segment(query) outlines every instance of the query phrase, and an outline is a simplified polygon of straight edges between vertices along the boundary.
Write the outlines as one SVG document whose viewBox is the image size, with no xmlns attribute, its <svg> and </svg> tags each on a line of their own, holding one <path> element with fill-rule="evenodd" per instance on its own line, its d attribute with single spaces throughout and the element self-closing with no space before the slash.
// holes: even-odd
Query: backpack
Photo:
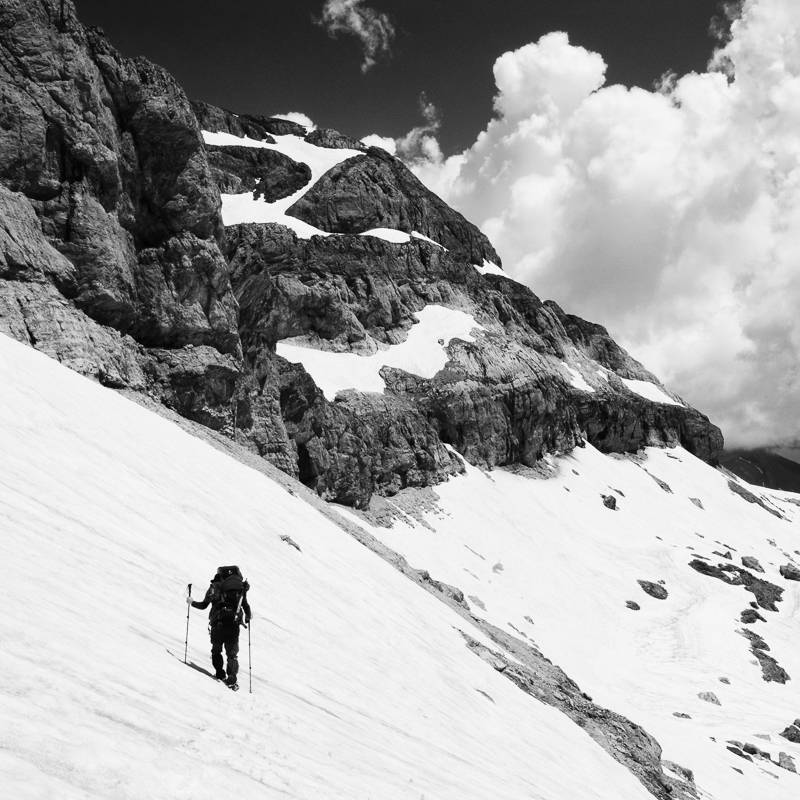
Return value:
<svg viewBox="0 0 800 800">
<path fill-rule="evenodd" d="M 213 616 L 215 622 L 241 621 L 241 607 L 250 585 L 243 578 L 238 566 L 227 566 L 219 568 L 212 584 L 212 600 L 214 612 Z"/>
</svg>

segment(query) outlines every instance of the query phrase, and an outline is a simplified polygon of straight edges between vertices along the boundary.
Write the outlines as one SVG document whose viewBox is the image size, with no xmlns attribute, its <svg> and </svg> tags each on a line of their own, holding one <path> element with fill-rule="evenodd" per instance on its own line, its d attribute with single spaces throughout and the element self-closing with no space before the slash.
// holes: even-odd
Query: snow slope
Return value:
<svg viewBox="0 0 800 800">
<path fill-rule="evenodd" d="M 650 796 L 638 781 L 563 715 L 529 697 L 467 649 L 459 631 L 465 621 L 385 563 L 296 494 L 122 397 L 58 365 L 41 354 L 0 335 L 0 434 L 4 463 L 0 476 L 0 561 L 3 567 L 4 614 L 0 615 L 0 784 L 3 796 L 18 798 L 283 798 L 459 798 L 643 800 Z M 253 692 L 233 694 L 201 673 L 208 665 L 205 614 L 193 611 L 189 639 L 190 668 L 182 663 L 186 582 L 193 582 L 199 595 L 220 563 L 239 563 L 251 583 Z M 242 684 L 247 685 L 247 646 L 242 649 Z M 287 532 L 299 544 L 300 552 L 280 539 Z"/>
<path fill-rule="evenodd" d="M 605 456 L 589 445 L 550 462 L 551 478 L 504 470 L 485 473 L 467 465 L 467 473 L 435 488 L 437 503 L 421 503 L 412 491 L 386 501 L 398 517 L 391 527 L 371 526 L 370 531 L 412 563 L 422 564 L 441 580 L 461 588 L 476 613 L 510 633 L 530 639 L 598 702 L 643 725 L 664 747 L 663 757 L 693 770 L 699 787 L 715 800 L 796 799 L 800 794 L 800 777 L 764 760 L 747 761 L 727 749 L 728 740 L 754 744 L 777 759 L 781 751 L 791 756 L 800 767 L 800 747 L 777 735 L 800 714 L 800 583 L 783 579 L 778 568 L 790 562 L 800 564 L 800 496 L 748 487 L 782 518 L 730 491 L 727 476 L 682 450 L 649 449 L 644 459 Z M 741 586 L 728 586 L 689 567 L 690 559 L 706 556 L 712 565 L 727 561 L 713 552 L 729 552 L 738 566 L 743 556 L 756 556 L 766 573 L 755 573 L 785 590 L 777 612 L 758 609 L 766 621 L 744 626 L 739 615 L 755 597 Z M 738 631 L 747 627 L 764 637 L 773 656 L 792 678 L 786 685 L 765 682 L 747 641 Z M 669 596 L 662 601 L 645 593 L 637 581 L 663 582 Z M 604 507 L 601 495 L 614 495 L 617 511 Z M 704 691 L 717 696 L 720 706 L 699 698 Z M 625 605 L 630 599 L 642 607 L 636 612 Z"/>
</svg>

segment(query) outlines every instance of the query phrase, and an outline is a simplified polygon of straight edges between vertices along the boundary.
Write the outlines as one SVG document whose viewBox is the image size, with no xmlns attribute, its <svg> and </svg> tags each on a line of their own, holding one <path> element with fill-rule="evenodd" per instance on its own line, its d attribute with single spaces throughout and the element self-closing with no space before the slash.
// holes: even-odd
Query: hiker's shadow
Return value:
<svg viewBox="0 0 800 800">
<path fill-rule="evenodd" d="M 215 677 L 213 673 L 212 673 L 207 669 L 193 662 L 189 661 L 188 660 L 187 665 L 194 670 L 199 672 L 211 678 Z"/>
<path fill-rule="evenodd" d="M 207 669 L 191 661 L 183 662 L 183 659 L 178 656 L 167 648 L 167 652 L 174 657 L 194 670 L 198 672 L 211 678 L 215 678 L 214 674 Z"/>
</svg>

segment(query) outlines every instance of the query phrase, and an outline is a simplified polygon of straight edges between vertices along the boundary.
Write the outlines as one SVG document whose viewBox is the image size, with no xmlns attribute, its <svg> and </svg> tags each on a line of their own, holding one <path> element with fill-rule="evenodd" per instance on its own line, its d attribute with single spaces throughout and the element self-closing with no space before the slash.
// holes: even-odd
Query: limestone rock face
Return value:
<svg viewBox="0 0 800 800">
<path fill-rule="evenodd" d="M 67 272 L 61 263 L 54 281 L 62 293 L 90 317 L 146 343 L 155 338 L 171 346 L 208 344 L 230 353 L 238 348 L 235 301 L 227 278 L 227 268 L 216 242 L 221 229 L 219 193 L 211 173 L 193 112 L 182 90 L 168 73 L 142 59 L 124 59 L 98 33 L 84 28 L 75 18 L 73 3 L 53 0 L 35 4 L 12 0 L 3 4 L 0 27 L 0 181 L 11 191 L 21 193 L 37 216 L 46 239 L 72 266 Z"/>
<path fill-rule="evenodd" d="M 488 468 L 519 463 L 533 467 L 543 455 L 590 443 L 607 452 L 635 451 L 645 445 L 680 445 L 713 462 L 722 446 L 721 434 L 702 414 L 665 393 L 661 404 L 639 395 L 628 381 L 648 381 L 661 391 L 657 379 L 615 343 L 604 328 L 574 316 L 503 275 L 498 255 L 484 234 L 424 186 L 399 159 L 329 128 L 309 130 L 292 120 L 228 112 L 205 103 L 190 103 L 171 75 L 143 59 L 125 59 L 97 32 L 79 24 L 71 0 L 6 0 L 0 9 L 0 329 L 111 386 L 147 393 L 184 415 L 241 442 L 332 500 L 364 507 L 372 495 L 436 483 L 463 469 L 463 459 Z M 475 318 L 474 341 L 441 340 L 447 363 L 431 378 L 384 365 L 381 394 L 343 389 L 327 398 L 304 368 L 275 355 L 278 342 L 296 336 L 317 349 L 371 355 L 405 341 L 421 312 L 432 304 L 458 310 Z M 300 238 L 288 227 L 276 223 L 223 226 L 220 194 L 252 193 L 254 202 L 273 202 L 301 193 L 286 213 L 331 235 Z M 309 166 L 280 151 L 282 136 L 305 139 L 301 147 L 339 149 L 361 151 L 314 179 Z M 271 143 L 268 147 L 205 146 L 201 129 Z M 391 228 L 397 242 L 359 234 L 375 228 Z"/>
<path fill-rule="evenodd" d="M 432 443 L 449 444 L 470 462 L 489 467 L 517 463 L 532 465 L 547 452 L 569 450 L 587 440 L 604 451 L 626 452 L 651 444 L 682 444 L 702 458 L 713 459 L 721 446 L 721 436 L 702 414 L 684 405 L 654 403 L 627 390 L 622 379 L 657 380 L 615 343 L 602 328 L 566 314 L 555 304 L 542 302 L 527 288 L 502 276 L 484 275 L 457 253 L 418 239 L 399 245 L 374 237 L 349 234 L 301 239 L 282 225 L 243 224 L 227 228 L 225 249 L 240 309 L 240 331 L 246 358 L 271 358 L 276 342 L 291 337 L 309 337 L 319 349 L 367 354 L 404 340 L 418 312 L 433 303 L 469 311 L 485 329 L 472 344 L 457 339 L 449 344 L 447 367 L 431 379 L 422 379 L 398 369 L 384 368 L 381 373 L 386 389 L 381 399 L 344 392 L 332 404 L 319 393 L 313 402 L 311 385 L 292 395 L 293 403 L 282 402 L 283 416 L 307 466 L 297 471 L 327 496 L 337 497 L 333 487 L 364 487 L 356 504 L 365 504 L 371 489 L 388 493 L 419 471 L 364 472 L 364 461 L 337 450 L 340 436 L 316 436 L 312 448 L 306 447 L 307 429 L 324 430 L 337 419 L 332 431 L 362 431 L 364 419 L 382 419 L 386 407 L 405 432 L 413 416 L 415 436 L 402 438 L 397 463 L 408 464 L 400 451 L 425 449 L 425 457 L 415 459 L 430 482 L 450 472 L 449 459 L 443 462 Z M 565 368 L 568 362 L 585 370 L 592 384 L 586 392 L 570 384 Z M 421 419 L 436 437 L 419 436 Z M 366 404 L 383 410 L 373 417 L 363 412 Z M 375 441 L 356 433 L 358 442 Z"/>
<path fill-rule="evenodd" d="M 213 372 L 218 360 L 239 361 L 238 309 L 218 240 L 223 233 L 219 193 L 192 108 L 181 88 L 167 72 L 145 60 L 124 58 L 96 31 L 81 26 L 71 0 L 6 1 L 0 9 L 0 329 L 40 349 L 71 367 L 111 386 L 149 392 L 168 401 L 174 396 L 160 385 L 164 350 L 195 347 L 193 374 Z M 197 418 L 216 417 L 222 408 L 198 410 L 196 401 L 192 407 Z M 198 393 L 217 403 L 222 394 L 198 388 Z M 199 369 L 197 361 L 206 359 L 208 369 Z"/>
</svg>

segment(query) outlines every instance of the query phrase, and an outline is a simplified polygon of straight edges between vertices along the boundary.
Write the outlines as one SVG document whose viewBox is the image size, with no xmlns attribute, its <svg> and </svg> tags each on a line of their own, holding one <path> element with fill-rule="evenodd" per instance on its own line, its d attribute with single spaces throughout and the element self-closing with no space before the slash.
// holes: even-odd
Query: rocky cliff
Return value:
<svg viewBox="0 0 800 800">
<path fill-rule="evenodd" d="M 234 113 L 202 103 L 191 104 L 170 74 L 144 60 L 123 58 L 98 32 L 80 25 L 71 0 L 0 0 L 0 329 L 108 385 L 144 392 L 186 416 L 245 444 L 331 500 L 364 507 L 373 494 L 432 484 L 461 469 L 453 450 L 486 467 L 517 463 L 533 465 L 547 452 L 570 450 L 587 440 L 605 451 L 634 451 L 647 444 L 680 444 L 706 460 L 715 461 L 723 443 L 720 433 L 703 415 L 669 393 L 599 326 L 574 317 L 504 275 L 492 245 L 479 230 L 422 185 L 399 159 L 329 129 L 309 131 L 292 121 Z M 439 350 L 442 365 L 430 375 L 395 356 L 433 306 L 473 320 L 472 334 L 435 336 L 427 351 Z M 378 384 L 365 392 L 334 357 L 350 353 L 378 361 Z M 329 364 L 336 384 L 327 394 L 309 361 Z"/>
</svg>

